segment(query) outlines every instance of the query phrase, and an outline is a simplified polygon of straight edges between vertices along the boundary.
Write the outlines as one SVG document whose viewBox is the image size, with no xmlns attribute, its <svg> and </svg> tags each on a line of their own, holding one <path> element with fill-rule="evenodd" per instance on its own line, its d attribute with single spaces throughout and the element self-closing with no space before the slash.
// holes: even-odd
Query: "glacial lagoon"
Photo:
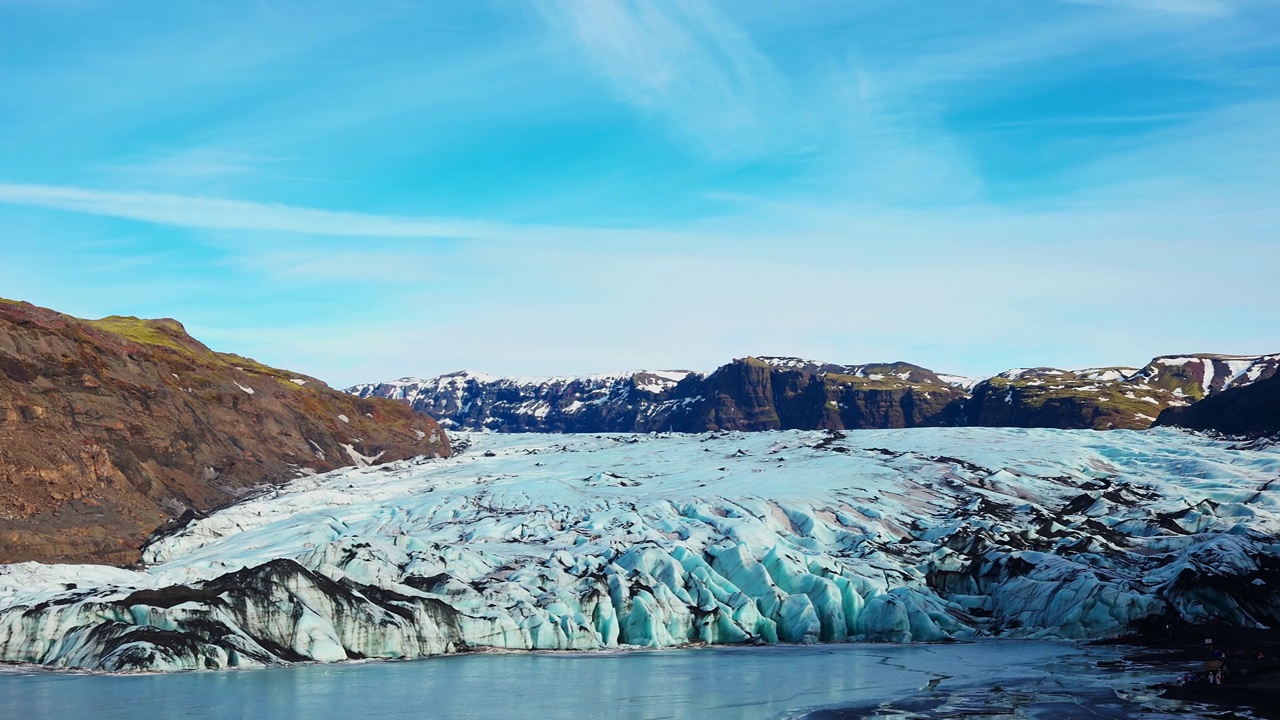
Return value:
<svg viewBox="0 0 1280 720">
<path fill-rule="evenodd" d="M 60 718 L 131 719 L 187 718 L 227 720 L 351 718 L 457 720 L 487 718 L 521 719 L 590 718 L 737 720 L 784 718 L 827 720 L 867 717 L 893 719 L 991 716 L 1008 719 L 1200 717 L 1194 710 L 1157 699 L 1150 685 L 1169 679 L 1167 671 L 1115 663 L 1117 649 L 1058 642 L 989 641 L 972 643 L 786 645 L 763 647 L 704 647 L 657 651 L 476 653 L 412 661 L 311 664 L 265 669 L 121 675 L 67 673 L 20 666 L 0 667 L 0 717 L 33 720 Z"/>
</svg>

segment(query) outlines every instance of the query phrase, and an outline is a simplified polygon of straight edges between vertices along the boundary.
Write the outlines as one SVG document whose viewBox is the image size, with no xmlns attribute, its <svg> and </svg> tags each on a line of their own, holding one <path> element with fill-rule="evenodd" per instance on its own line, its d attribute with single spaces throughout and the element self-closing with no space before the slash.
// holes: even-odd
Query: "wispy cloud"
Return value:
<svg viewBox="0 0 1280 720">
<path fill-rule="evenodd" d="M 505 234 L 494 224 L 421 218 L 392 217 L 311 209 L 279 204 L 193 197 L 159 193 L 102 191 L 82 188 L 24 184 L 0 184 L 0 202 L 182 227 L 235 230 L 250 230 L 344 236 L 422 237 L 427 238 L 492 237 Z"/>
<path fill-rule="evenodd" d="M 1224 0 L 1066 0 L 1072 4 L 1081 4 L 1179 14 L 1210 16 L 1223 16 L 1232 14 L 1234 9 L 1231 3 Z"/>
<path fill-rule="evenodd" d="M 133 220 L 175 227 L 291 233 L 320 236 L 490 240 L 512 241 L 605 240 L 640 238 L 697 239 L 697 234 L 679 232 L 504 223 L 451 218 L 395 216 L 324 210 L 280 204 L 198 197 L 163 193 L 106 191 L 74 187 L 27 184 L 0 184 L 0 203 Z"/>
<path fill-rule="evenodd" d="M 776 109 L 783 106 L 783 80 L 765 55 L 756 48 L 749 36 L 708 3 L 692 0 L 658 4 L 625 0 L 601 0 L 594 2 L 568 2 L 548 0 L 539 6 L 552 25 L 565 31 L 595 71 L 604 76 L 622 99 L 646 110 L 663 115 L 712 154 L 752 154 L 764 151 L 766 142 L 777 138 Z"/>
</svg>

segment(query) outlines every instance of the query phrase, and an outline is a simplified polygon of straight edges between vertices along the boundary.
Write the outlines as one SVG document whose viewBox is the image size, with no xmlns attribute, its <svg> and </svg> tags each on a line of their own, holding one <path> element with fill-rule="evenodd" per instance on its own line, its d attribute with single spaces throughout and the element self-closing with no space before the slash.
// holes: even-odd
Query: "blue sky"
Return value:
<svg viewBox="0 0 1280 720">
<path fill-rule="evenodd" d="M 1249 354 L 1280 351 L 1275 294 L 1280 245 L 1280 3 L 1242 0 L 1114 0 L 973 2 L 530 2 L 196 3 L 0 0 L 0 294 L 88 318 L 114 314 L 178 318 L 209 345 L 324 378 L 335 385 L 468 368 L 498 373 L 557 374 L 648 368 L 708 369 L 744 354 L 789 354 L 841 362 L 909 360 L 945 372 L 985 376 L 1015 366 L 1139 365 L 1156 354 L 1207 351 Z"/>
</svg>

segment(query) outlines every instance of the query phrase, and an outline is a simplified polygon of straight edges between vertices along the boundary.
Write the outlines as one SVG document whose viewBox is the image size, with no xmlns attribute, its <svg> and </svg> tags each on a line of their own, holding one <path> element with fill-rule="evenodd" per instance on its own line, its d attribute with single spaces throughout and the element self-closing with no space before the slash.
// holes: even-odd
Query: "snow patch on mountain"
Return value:
<svg viewBox="0 0 1280 720">
<path fill-rule="evenodd" d="M 638 371 L 629 375 L 634 379 L 636 390 L 653 394 L 658 394 L 674 388 L 680 382 L 694 373 L 687 371 Z"/>
<path fill-rule="evenodd" d="M 946 383 L 954 387 L 969 391 L 985 378 L 972 377 L 942 373 L 936 373 L 937 377 Z"/>
<path fill-rule="evenodd" d="M 1076 374 L 1087 379 L 1106 382 L 1116 382 L 1125 380 L 1128 376 L 1136 372 L 1136 368 L 1112 367 L 1107 368 L 1090 368 L 1076 371 Z"/>
<path fill-rule="evenodd" d="M 1237 387 L 1241 387 L 1269 377 L 1275 373 L 1280 365 L 1280 354 L 1256 356 L 1243 356 L 1212 354 L 1197 354 L 1182 356 L 1164 356 L 1158 357 L 1126 379 L 1127 382 L 1141 382 L 1157 384 L 1175 379 L 1185 386 L 1195 387 L 1201 397 Z"/>
</svg>

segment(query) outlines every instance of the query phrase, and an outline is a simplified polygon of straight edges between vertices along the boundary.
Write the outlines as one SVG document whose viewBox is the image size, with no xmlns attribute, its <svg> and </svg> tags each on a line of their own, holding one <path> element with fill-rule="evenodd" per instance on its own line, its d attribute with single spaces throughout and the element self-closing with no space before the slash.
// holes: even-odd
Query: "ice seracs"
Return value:
<svg viewBox="0 0 1280 720">
<path fill-rule="evenodd" d="M 1271 487 L 1280 470 L 1280 448 L 1263 444 L 1244 446 L 1168 430 L 1130 432 L 941 428 L 833 433 L 800 431 L 687 435 L 458 435 L 455 458 L 413 460 L 310 476 L 190 523 L 148 545 L 144 571 L 26 564 L 0 568 L 0 660 L 117 671 L 247 666 L 295 661 L 414 657 L 479 648 L 576 649 L 716 643 L 828 642 L 844 640 L 927 641 L 982 635 L 1083 638 L 1113 635 L 1146 618 L 1177 618 L 1271 625 L 1280 622 L 1280 601 L 1271 589 L 1280 583 L 1280 498 Z"/>
</svg>

